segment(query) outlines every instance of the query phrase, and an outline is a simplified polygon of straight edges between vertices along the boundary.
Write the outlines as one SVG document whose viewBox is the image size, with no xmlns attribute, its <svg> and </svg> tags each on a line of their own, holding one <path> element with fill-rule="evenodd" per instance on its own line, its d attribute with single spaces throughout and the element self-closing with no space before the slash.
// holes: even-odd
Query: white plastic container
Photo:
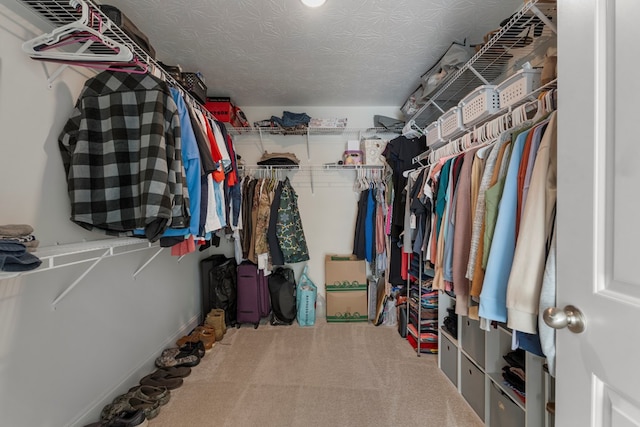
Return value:
<svg viewBox="0 0 640 427">
<path fill-rule="evenodd" d="M 443 140 L 440 135 L 440 129 L 438 121 L 434 121 L 424 129 L 426 135 L 427 145 L 429 147 L 433 145 L 438 143 L 443 142 Z"/>
<path fill-rule="evenodd" d="M 541 83 L 541 69 L 524 68 L 505 80 L 496 87 L 499 94 L 499 101 L 501 109 L 511 106 L 524 98 L 530 93 L 540 87 Z"/>
<path fill-rule="evenodd" d="M 499 98 L 499 94 L 495 85 L 484 85 L 478 87 L 461 100 L 458 106 L 461 111 L 463 125 L 468 127 L 485 119 L 499 111 L 501 106 Z"/>
<path fill-rule="evenodd" d="M 444 140 L 446 140 L 454 137 L 465 131 L 465 128 L 462 122 L 461 110 L 456 106 L 451 108 L 441 116 L 438 120 L 439 125 L 440 129 L 440 137 Z"/>
</svg>

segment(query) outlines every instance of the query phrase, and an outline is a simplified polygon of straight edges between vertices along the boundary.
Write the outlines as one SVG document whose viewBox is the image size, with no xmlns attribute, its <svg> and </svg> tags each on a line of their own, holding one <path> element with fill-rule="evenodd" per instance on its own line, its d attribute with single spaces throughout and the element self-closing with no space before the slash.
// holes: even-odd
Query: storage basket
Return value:
<svg viewBox="0 0 640 427">
<path fill-rule="evenodd" d="M 186 90 L 197 100 L 204 105 L 206 101 L 207 86 L 205 84 L 196 73 L 188 72 L 183 72 L 182 75 L 183 84 Z"/>
<path fill-rule="evenodd" d="M 426 135 L 427 145 L 429 147 L 433 145 L 438 143 L 443 142 L 443 140 L 440 135 L 440 127 L 438 121 L 435 121 L 426 127 L 424 131 Z"/>
<path fill-rule="evenodd" d="M 364 154 L 364 165 L 372 165 L 383 166 L 382 154 L 388 142 L 387 140 L 379 139 L 363 139 L 360 144 L 361 150 Z"/>
<path fill-rule="evenodd" d="M 484 85 L 477 88 L 460 101 L 459 106 L 462 117 L 462 122 L 464 126 L 469 126 L 479 122 L 491 115 L 496 113 L 500 108 L 500 104 L 499 95 L 495 85 Z"/>
<path fill-rule="evenodd" d="M 540 88 L 541 76 L 541 69 L 536 69 L 524 68 L 505 80 L 496 87 L 499 94 L 499 101 L 501 109 L 511 106 L 525 97 L 534 90 Z"/>
<path fill-rule="evenodd" d="M 456 106 L 450 109 L 446 112 L 438 119 L 440 130 L 440 134 L 441 138 L 445 140 L 455 136 L 465 131 L 462 121 L 461 110 Z"/>
</svg>

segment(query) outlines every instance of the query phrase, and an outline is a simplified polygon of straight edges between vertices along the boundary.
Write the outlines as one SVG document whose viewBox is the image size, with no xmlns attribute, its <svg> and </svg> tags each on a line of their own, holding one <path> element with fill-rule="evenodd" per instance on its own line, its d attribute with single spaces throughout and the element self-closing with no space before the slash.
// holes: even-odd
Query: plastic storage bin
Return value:
<svg viewBox="0 0 640 427">
<path fill-rule="evenodd" d="M 479 328 L 479 321 L 477 321 L 466 317 L 462 319 L 461 338 L 461 342 L 462 348 L 480 367 L 485 368 L 485 331 Z"/>
<path fill-rule="evenodd" d="M 461 381 L 461 393 L 465 399 L 482 420 L 484 420 L 485 404 L 485 375 L 478 367 L 465 356 L 462 356 L 461 365 L 461 373 L 460 377 Z"/>
<path fill-rule="evenodd" d="M 499 101 L 501 109 L 511 106 L 525 97 L 534 90 L 540 88 L 541 76 L 541 70 L 537 69 L 524 68 L 505 80 L 496 87 L 499 94 Z"/>
<path fill-rule="evenodd" d="M 462 122 L 464 126 L 469 126 L 479 122 L 500 110 L 500 105 L 499 94 L 495 85 L 484 85 L 477 88 L 460 101 L 459 106 L 462 117 Z"/>
<path fill-rule="evenodd" d="M 457 386 L 457 379 L 458 373 L 457 369 L 458 365 L 457 360 L 457 348 L 445 335 L 441 335 L 440 350 L 441 364 L 441 368 L 445 375 L 450 379 L 453 384 Z"/>
<path fill-rule="evenodd" d="M 490 389 L 490 398 L 489 427 L 525 427 L 525 412 L 492 381 Z"/>
<path fill-rule="evenodd" d="M 427 146 L 429 147 L 436 144 L 443 142 L 440 133 L 440 129 L 438 121 L 434 121 L 429 125 L 425 128 L 424 132 L 426 133 Z"/>
<path fill-rule="evenodd" d="M 465 129 L 462 120 L 461 111 L 459 107 L 455 106 L 450 109 L 441 116 L 438 120 L 439 125 L 440 129 L 440 135 L 442 139 L 447 139 L 452 138 L 462 133 Z"/>
</svg>

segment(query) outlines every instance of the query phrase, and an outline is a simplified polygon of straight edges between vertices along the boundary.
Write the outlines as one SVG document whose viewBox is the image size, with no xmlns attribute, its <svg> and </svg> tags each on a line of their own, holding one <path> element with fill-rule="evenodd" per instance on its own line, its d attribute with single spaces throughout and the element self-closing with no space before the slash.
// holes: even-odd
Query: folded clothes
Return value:
<svg viewBox="0 0 640 427">
<path fill-rule="evenodd" d="M 38 247 L 40 242 L 37 240 L 30 240 L 32 241 L 25 242 L 23 243 L 27 249 L 28 252 L 35 252 Z"/>
<path fill-rule="evenodd" d="M 6 239 L 2 239 L 0 242 L 0 253 L 10 254 L 11 255 L 18 256 L 26 253 L 26 246 L 22 243 Z"/>
<path fill-rule="evenodd" d="M 295 154 L 287 152 L 283 153 L 269 153 L 265 151 L 257 163 L 259 165 L 299 165 L 299 160 Z"/>
<path fill-rule="evenodd" d="M 0 239 L 7 240 L 11 240 L 23 243 L 30 242 L 36 240 L 36 237 L 32 234 L 20 236 L 4 236 L 0 234 Z"/>
<path fill-rule="evenodd" d="M 0 225 L 0 236 L 7 237 L 16 237 L 25 236 L 33 233 L 34 230 L 33 227 L 27 224 L 9 224 L 5 225 Z"/>
<path fill-rule="evenodd" d="M 4 252 L 0 252 L 0 270 L 8 272 L 19 272 L 32 270 L 40 266 L 42 262 L 40 259 L 30 253 L 26 252 L 20 255 L 17 255 Z"/>
</svg>

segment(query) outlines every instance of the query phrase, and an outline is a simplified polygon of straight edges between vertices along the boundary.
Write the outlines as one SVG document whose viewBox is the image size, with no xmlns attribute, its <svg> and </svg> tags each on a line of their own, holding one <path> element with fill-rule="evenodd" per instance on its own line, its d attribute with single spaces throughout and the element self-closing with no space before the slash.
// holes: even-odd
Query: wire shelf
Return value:
<svg viewBox="0 0 640 427">
<path fill-rule="evenodd" d="M 541 54 L 540 50 L 545 48 L 544 42 L 555 36 L 555 27 L 552 23 L 556 20 L 556 5 L 552 3 L 544 3 L 537 0 L 533 0 L 526 3 L 511 17 L 507 23 L 488 40 L 484 44 L 469 61 L 457 71 L 448 75 L 428 99 L 421 99 L 424 104 L 411 118 L 417 125 L 423 128 L 435 120 L 446 111 L 459 103 L 462 99 L 479 86 L 490 84 L 497 84 L 506 77 L 514 73 L 526 62 Z M 544 22 L 537 12 L 541 13 L 548 22 Z"/>
</svg>

